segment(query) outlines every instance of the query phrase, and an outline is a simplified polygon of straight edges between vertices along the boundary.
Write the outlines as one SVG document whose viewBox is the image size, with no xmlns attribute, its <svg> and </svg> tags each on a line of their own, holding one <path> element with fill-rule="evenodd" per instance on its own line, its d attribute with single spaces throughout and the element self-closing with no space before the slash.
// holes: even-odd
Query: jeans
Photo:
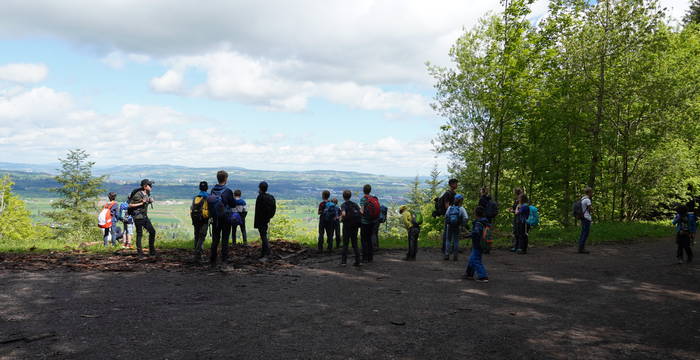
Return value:
<svg viewBox="0 0 700 360">
<path fill-rule="evenodd" d="M 373 259 L 373 246 L 372 242 L 373 232 L 375 224 L 373 222 L 368 224 L 361 224 L 360 230 L 361 234 L 362 252 L 362 260 L 365 262 L 371 262 Z"/>
<path fill-rule="evenodd" d="M 677 235 L 676 242 L 678 246 L 677 251 L 677 258 L 682 261 L 683 257 L 683 252 L 685 251 L 687 258 L 687 262 L 692 262 L 693 256 L 692 250 L 690 246 L 690 234 L 681 235 L 679 232 Z"/>
<path fill-rule="evenodd" d="M 579 250 L 583 250 L 585 247 L 586 242 L 590 232 L 591 222 L 591 221 L 584 218 L 584 219 L 581 220 L 582 226 L 578 244 L 579 246 Z"/>
<path fill-rule="evenodd" d="M 459 226 L 453 225 L 447 225 L 446 230 L 447 235 L 446 238 L 444 255 L 448 256 L 451 254 L 457 255 L 459 248 L 459 237 L 460 231 Z"/>
<path fill-rule="evenodd" d="M 529 239 L 528 230 L 528 225 L 524 222 L 518 221 L 516 224 L 516 244 L 515 248 L 524 252 L 526 252 L 528 248 Z"/>
<path fill-rule="evenodd" d="M 142 246 L 142 242 L 143 230 L 144 228 L 148 231 L 149 235 L 149 255 L 156 255 L 155 245 L 154 247 L 156 232 L 153 226 L 148 217 L 145 217 L 141 219 L 133 219 L 136 227 L 136 238 L 137 254 L 143 254 Z"/>
<path fill-rule="evenodd" d="M 415 260 L 417 251 L 417 244 L 420 233 L 420 227 L 416 226 L 412 226 L 408 231 L 408 248 L 407 259 L 411 259 Z"/>
<path fill-rule="evenodd" d="M 347 262 L 348 246 L 351 242 L 353 250 L 355 259 L 355 264 L 360 264 L 361 259 L 358 247 L 358 224 L 349 224 L 345 223 L 343 226 L 343 246 L 342 250 L 341 263 L 344 264 Z"/>
<path fill-rule="evenodd" d="M 209 222 L 204 222 L 200 223 L 193 223 L 194 233 L 194 249 L 196 255 L 201 255 L 203 251 L 203 244 L 205 240 L 209 226 Z"/>
<path fill-rule="evenodd" d="M 375 250 L 379 249 L 378 234 L 380 225 L 382 225 L 378 222 L 376 222 L 373 224 L 372 233 L 372 242 L 373 250 Z"/>
<path fill-rule="evenodd" d="M 319 231 L 318 242 L 317 246 L 319 251 L 323 251 L 324 238 L 324 234 L 326 235 L 327 249 L 332 251 L 333 245 L 333 235 L 335 231 L 335 226 L 334 222 L 326 222 L 322 219 L 319 219 Z"/>
<path fill-rule="evenodd" d="M 213 264 L 215 264 L 217 260 L 217 254 L 219 243 L 221 241 L 221 257 L 222 263 L 226 261 L 228 257 L 228 248 L 229 238 L 231 230 L 231 225 L 227 223 L 224 219 L 214 219 L 212 226 L 212 239 L 210 261 Z"/>
<path fill-rule="evenodd" d="M 231 243 L 233 246 L 236 242 L 237 232 L 237 228 L 240 227 L 242 239 L 242 244 L 247 244 L 247 237 L 245 221 L 245 217 L 242 216 L 242 222 L 240 225 L 236 225 L 232 226 L 232 239 Z"/>
<path fill-rule="evenodd" d="M 479 279 L 488 277 L 486 270 L 482 262 L 482 250 L 473 247 L 469 258 L 468 263 L 466 270 L 466 276 L 474 276 L 475 271 Z"/>
<path fill-rule="evenodd" d="M 260 235 L 261 243 L 261 254 L 263 257 L 269 255 L 270 253 L 270 249 L 268 235 L 268 225 L 266 222 L 266 224 L 259 226 L 258 229 Z"/>
</svg>

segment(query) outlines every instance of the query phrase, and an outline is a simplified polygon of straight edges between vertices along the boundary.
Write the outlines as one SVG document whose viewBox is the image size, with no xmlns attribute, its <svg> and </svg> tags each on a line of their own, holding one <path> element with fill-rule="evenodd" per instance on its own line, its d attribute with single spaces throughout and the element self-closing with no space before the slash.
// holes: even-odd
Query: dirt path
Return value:
<svg viewBox="0 0 700 360">
<path fill-rule="evenodd" d="M 298 265 L 269 269 L 230 269 L 224 272 L 199 270 L 147 269 L 129 272 L 56 270 L 40 271 L 0 270 L 0 358 L 141 359 L 213 359 L 228 358 L 251 359 L 572 359 L 700 359 L 700 265 L 675 264 L 672 240 L 627 245 L 591 247 L 592 255 L 578 255 L 568 248 L 533 248 L 527 256 L 498 251 L 484 259 L 492 280 L 488 285 L 459 279 L 465 262 L 443 261 L 436 250 L 420 250 L 417 263 L 402 262 L 402 251 L 387 251 L 375 257 L 375 263 L 359 269 L 338 266 L 338 256 L 308 257 Z"/>
</svg>

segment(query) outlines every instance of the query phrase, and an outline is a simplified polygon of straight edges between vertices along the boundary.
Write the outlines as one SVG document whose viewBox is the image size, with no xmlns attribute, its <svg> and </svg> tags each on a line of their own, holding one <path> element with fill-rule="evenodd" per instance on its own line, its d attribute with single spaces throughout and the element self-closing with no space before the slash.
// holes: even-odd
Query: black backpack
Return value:
<svg viewBox="0 0 700 360">
<path fill-rule="evenodd" d="M 486 218 L 491 219 L 492 219 L 496 218 L 499 212 L 499 210 L 498 203 L 492 200 L 488 202 L 488 203 L 485 210 L 485 214 Z"/>
<path fill-rule="evenodd" d="M 573 205 L 573 215 L 575 219 L 580 220 L 584 218 L 584 213 L 582 203 L 582 199 L 578 199 Z"/>
<path fill-rule="evenodd" d="M 387 221 L 388 217 L 388 209 L 386 206 L 382 205 L 380 205 L 380 212 L 378 220 L 379 223 L 384 223 Z"/>
<path fill-rule="evenodd" d="M 265 192 L 262 196 L 261 200 L 263 200 L 263 209 L 265 213 L 267 218 L 270 219 L 274 217 L 276 212 L 276 202 L 275 198 L 271 195 Z"/>
<path fill-rule="evenodd" d="M 446 210 L 444 206 L 444 198 L 445 194 L 443 194 L 443 195 L 434 199 L 434 210 L 432 214 L 433 217 L 440 217 L 445 215 L 446 211 Z"/>
<path fill-rule="evenodd" d="M 344 223 L 351 224 L 355 225 L 361 223 L 361 216 L 360 209 L 359 205 L 351 201 L 347 201 L 344 205 L 345 216 L 344 217 Z"/>
<path fill-rule="evenodd" d="M 126 202 L 129 204 L 131 204 L 132 199 L 134 195 L 138 192 L 142 190 L 140 187 L 138 188 L 133 189 L 128 197 Z M 132 216 L 136 215 L 137 211 L 137 209 L 129 206 L 128 211 L 127 209 L 127 214 Z"/>
<path fill-rule="evenodd" d="M 683 235 L 687 235 L 690 233 L 689 230 L 689 220 L 688 215 L 684 215 L 686 216 L 680 216 L 679 219 L 678 224 L 679 230 L 679 234 Z"/>
</svg>

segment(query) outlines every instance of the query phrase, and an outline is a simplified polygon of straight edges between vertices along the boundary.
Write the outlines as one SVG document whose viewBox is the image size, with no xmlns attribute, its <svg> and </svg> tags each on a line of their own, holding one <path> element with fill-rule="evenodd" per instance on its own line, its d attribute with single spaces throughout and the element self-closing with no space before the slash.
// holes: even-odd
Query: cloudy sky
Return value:
<svg viewBox="0 0 700 360">
<path fill-rule="evenodd" d="M 432 82 L 426 72 L 425 61 L 448 66 L 447 50 L 459 35 L 487 13 L 501 9 L 497 0 L 412 1 L 408 0 L 298 1 L 194 1 L 136 0 L 104 1 L 3 0 L 0 24 L 0 162 L 53 163 L 70 148 L 85 148 L 99 165 L 138 163 L 196 166 L 239 166 L 255 169 L 284 170 L 335 169 L 408 176 L 426 175 L 436 161 L 443 168 L 447 160 L 434 154 L 430 143 L 442 121 L 430 108 L 433 95 Z M 689 6 L 689 0 L 663 0 L 670 15 L 679 19 Z M 546 12 L 546 1 L 538 0 L 533 7 L 533 18 Z"/>
</svg>

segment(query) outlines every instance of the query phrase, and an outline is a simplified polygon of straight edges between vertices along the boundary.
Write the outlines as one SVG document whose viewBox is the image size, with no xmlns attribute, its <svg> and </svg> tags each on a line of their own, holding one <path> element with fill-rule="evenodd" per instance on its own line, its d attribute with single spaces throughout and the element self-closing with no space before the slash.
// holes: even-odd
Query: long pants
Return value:
<svg viewBox="0 0 700 360">
<path fill-rule="evenodd" d="M 142 247 L 142 243 L 143 229 L 145 228 L 149 234 L 149 240 L 148 238 L 149 246 L 149 254 L 155 256 L 156 252 L 154 244 L 155 242 L 156 232 L 153 226 L 148 217 L 145 217 L 141 219 L 133 219 L 136 227 L 136 245 L 138 255 L 143 253 Z"/>
<path fill-rule="evenodd" d="M 488 277 L 486 270 L 482 262 L 482 250 L 472 247 L 472 250 L 469 258 L 468 263 L 466 270 L 466 276 L 474 276 L 475 271 L 479 279 L 483 278 Z"/>
<path fill-rule="evenodd" d="M 365 262 L 371 262 L 373 259 L 373 251 L 372 236 L 375 223 L 370 223 L 368 224 L 361 224 L 360 228 L 362 248 L 362 260 Z"/>
<path fill-rule="evenodd" d="M 247 244 L 247 237 L 245 221 L 245 217 L 242 216 L 242 222 L 241 224 L 232 226 L 232 244 L 233 246 L 236 242 L 237 232 L 237 228 L 239 228 L 240 227 L 242 239 L 242 244 Z"/>
<path fill-rule="evenodd" d="M 334 236 L 336 243 L 336 248 L 340 248 L 341 246 L 341 238 L 342 240 L 341 233 L 341 225 L 339 220 L 336 220 L 334 226 Z"/>
<path fill-rule="evenodd" d="M 529 237 L 528 234 L 528 227 L 527 223 L 518 221 L 516 224 L 516 249 L 526 252 L 528 248 Z"/>
<path fill-rule="evenodd" d="M 194 233 L 194 249 L 196 255 L 201 255 L 203 251 L 203 244 L 205 240 L 209 226 L 209 222 L 204 222 L 200 223 L 193 223 Z"/>
<path fill-rule="evenodd" d="M 222 263 L 226 262 L 228 257 L 228 250 L 229 238 L 231 230 L 231 225 L 227 223 L 224 219 L 214 219 L 212 226 L 212 239 L 210 261 L 213 264 L 215 264 L 217 260 L 217 253 L 219 245 L 219 242 L 221 242 L 221 259 Z"/>
<path fill-rule="evenodd" d="M 512 249 L 517 249 L 518 241 L 517 219 L 517 214 L 513 217 L 512 226 Z"/>
<path fill-rule="evenodd" d="M 258 229 L 260 235 L 261 243 L 261 256 L 266 256 L 270 254 L 270 249 L 268 235 L 268 225 L 266 222 L 266 224 L 259 226 Z"/>
<path fill-rule="evenodd" d="M 447 225 L 445 224 L 443 228 L 442 235 L 442 241 L 441 252 L 444 254 L 446 250 L 447 234 Z"/>
<path fill-rule="evenodd" d="M 680 232 L 677 236 L 676 241 L 678 246 L 677 251 L 677 258 L 681 260 L 683 259 L 683 252 L 685 251 L 687 258 L 687 262 L 692 262 L 693 256 L 692 250 L 690 246 L 690 238 L 689 234 L 681 235 Z"/>
<path fill-rule="evenodd" d="M 360 253 L 358 247 L 358 230 L 359 226 L 356 224 L 352 224 L 345 223 L 343 226 L 343 245 L 341 259 L 341 263 L 344 264 L 347 262 L 348 246 L 351 242 L 354 255 L 355 264 L 359 264 L 361 262 L 361 258 Z"/>
<path fill-rule="evenodd" d="M 376 222 L 372 225 L 374 225 L 372 229 L 372 240 L 373 250 L 375 251 L 380 248 L 379 247 L 379 238 L 378 234 L 380 225 L 382 225 L 378 222 Z"/>
<path fill-rule="evenodd" d="M 579 250 L 584 250 L 585 248 L 586 242 L 590 233 L 591 221 L 584 218 L 584 219 L 581 220 L 582 226 L 578 244 L 579 248 Z"/>
<path fill-rule="evenodd" d="M 335 226 L 334 222 L 327 222 L 322 219 L 319 219 L 319 230 L 318 241 L 317 246 L 319 251 L 323 251 L 324 245 L 324 233 L 326 237 L 327 249 L 332 251 L 333 245 L 333 235 L 335 231 Z"/>
<path fill-rule="evenodd" d="M 420 233 L 420 227 L 414 226 L 408 229 L 408 246 L 407 259 L 413 259 L 415 260 L 417 252 L 417 248 L 418 240 Z"/>
<path fill-rule="evenodd" d="M 105 228 L 103 234 L 103 236 L 104 246 L 108 246 L 108 245 L 110 238 L 110 234 L 111 236 L 111 243 L 114 247 L 115 246 L 117 245 L 117 241 L 116 222 L 113 222 L 111 226 L 109 228 Z"/>
<path fill-rule="evenodd" d="M 457 255 L 459 250 L 459 238 L 460 230 L 458 225 L 448 225 L 446 228 L 446 234 L 447 232 L 445 247 L 444 256 L 448 256 L 451 254 Z"/>
</svg>

